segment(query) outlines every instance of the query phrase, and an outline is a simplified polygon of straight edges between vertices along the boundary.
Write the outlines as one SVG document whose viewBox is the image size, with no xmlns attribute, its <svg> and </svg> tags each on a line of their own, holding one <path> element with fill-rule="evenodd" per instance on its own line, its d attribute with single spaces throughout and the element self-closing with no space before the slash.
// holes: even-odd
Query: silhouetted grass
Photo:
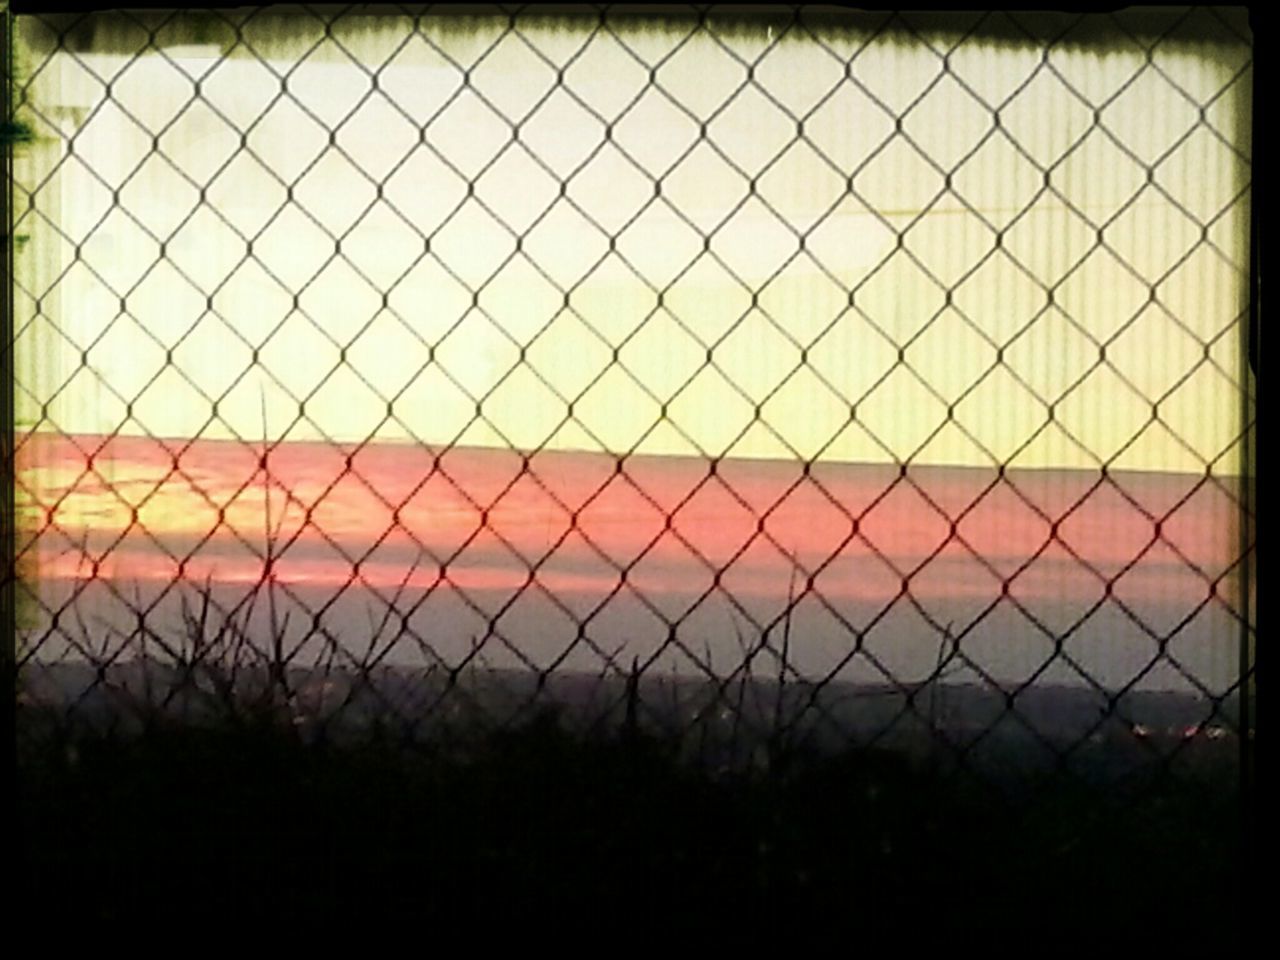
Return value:
<svg viewBox="0 0 1280 960">
<path fill-rule="evenodd" d="M 335 704 L 313 703 L 292 679 L 284 643 L 260 651 L 248 634 L 248 612 L 215 622 L 207 583 L 199 603 L 185 608 L 186 636 L 170 641 L 145 632 L 115 639 L 135 649 L 132 679 L 113 680 L 111 657 L 83 635 L 78 644 L 109 696 L 92 708 L 93 723 L 19 692 L 17 915 L 26 923 L 96 922 L 187 937 L 201 924 L 255 920 L 321 929 L 339 924 L 408 924 L 425 936 L 463 933 L 517 920 L 530 935 L 611 924 L 615 930 L 705 931 L 735 939 L 769 930 L 800 937 L 823 933 L 850 947 L 873 941 L 902 946 L 1005 943 L 1028 949 L 1051 943 L 1171 945 L 1223 949 L 1239 942 L 1243 889 L 1236 782 L 1228 765 L 1209 778 L 1178 778 L 1167 770 L 1101 787 L 1059 774 L 996 786 L 972 768 L 947 773 L 929 752 L 814 748 L 788 722 L 787 628 L 772 685 L 758 684 L 746 672 L 677 731 L 646 722 L 637 664 L 625 676 L 621 722 L 574 726 L 551 706 L 487 733 L 464 712 L 448 724 L 415 731 L 377 712 L 391 706 L 371 686 L 348 683 L 376 671 L 368 658 L 339 671 L 332 655 L 302 675 L 334 686 Z M 739 721 L 748 713 L 774 721 L 745 752 L 761 763 L 716 763 L 689 747 L 730 705 L 730 759 L 739 755 Z M 374 722 L 333 726 L 367 709 Z M 448 713 L 441 690 L 433 691 L 436 713 Z"/>
<path fill-rule="evenodd" d="M 187 922 L 192 914 L 307 923 L 407 921 L 449 925 L 513 920 L 572 926 L 612 918 L 676 929 L 768 926 L 902 940 L 1037 933 L 1058 942 L 1125 935 L 1147 943 L 1234 943 L 1240 891 L 1232 791 L 1208 798 L 1172 783 L 1133 797 L 1099 795 L 1065 785 L 1019 817 L 978 788 L 946 781 L 896 755 L 876 752 L 795 759 L 784 776 L 745 772 L 719 776 L 677 758 L 677 744 L 637 734 L 585 737 L 566 733 L 549 712 L 518 728 L 492 735 L 466 755 L 374 736 L 361 746 L 303 742 L 282 727 L 159 725 L 138 736 L 81 735 L 26 752 L 19 764 L 19 916 L 160 924 Z"/>
</svg>

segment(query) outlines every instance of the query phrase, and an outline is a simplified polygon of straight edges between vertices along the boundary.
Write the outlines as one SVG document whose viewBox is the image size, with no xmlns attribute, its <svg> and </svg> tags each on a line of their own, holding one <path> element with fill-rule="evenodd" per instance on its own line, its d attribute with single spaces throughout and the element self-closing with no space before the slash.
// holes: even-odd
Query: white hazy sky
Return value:
<svg viewBox="0 0 1280 960">
<path fill-rule="evenodd" d="M 69 432 L 260 438 L 262 395 L 272 438 L 388 439 L 659 453 L 989 465 L 1092 467 L 1131 443 L 1115 467 L 1176 470 L 1239 471 L 1232 443 L 1241 428 L 1239 327 L 1245 302 L 1249 130 L 1241 119 L 1251 83 L 1248 47 L 1209 42 L 1160 48 L 1149 66 L 1141 49 L 1056 48 L 1043 68 L 1039 48 L 968 42 L 948 57 L 883 36 L 863 48 L 867 37 L 775 35 L 765 26 L 724 36 L 618 28 L 617 39 L 526 25 L 473 66 L 500 30 L 426 32 L 434 47 L 392 17 L 335 34 L 365 64 L 388 63 L 372 92 L 369 74 L 329 46 L 290 71 L 315 38 L 250 35 L 266 62 L 216 44 L 169 46 L 165 55 L 55 54 L 28 88 L 39 139 L 16 163 L 18 185 L 35 203 L 18 228 L 31 237 L 19 261 L 18 421 Z M 28 19 L 23 37 L 30 65 L 44 60 L 51 37 Z M 731 99 L 754 61 L 754 83 Z"/>
</svg>

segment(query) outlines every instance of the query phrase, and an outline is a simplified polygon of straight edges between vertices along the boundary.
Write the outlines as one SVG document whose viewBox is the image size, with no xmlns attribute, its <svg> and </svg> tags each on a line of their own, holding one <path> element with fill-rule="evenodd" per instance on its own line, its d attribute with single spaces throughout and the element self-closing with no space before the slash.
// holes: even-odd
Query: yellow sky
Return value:
<svg viewBox="0 0 1280 960">
<path fill-rule="evenodd" d="M 19 423 L 34 422 L 43 403 L 60 431 L 259 438 L 264 395 L 271 437 L 398 440 L 644 452 L 990 465 L 1093 467 L 1138 436 L 1116 467 L 1199 471 L 1240 433 L 1238 322 L 1245 305 L 1247 197 L 1249 131 L 1238 121 L 1252 75 L 1231 84 L 1249 49 L 1174 47 L 1138 76 L 1142 53 L 1058 49 L 1038 74 L 1040 50 L 966 43 L 941 78 L 938 54 L 880 38 L 857 55 L 850 82 L 840 60 L 859 47 L 852 38 L 780 41 L 754 70 L 757 83 L 721 110 L 746 71 L 714 38 L 699 34 L 668 58 L 678 34 L 618 32 L 634 52 L 602 35 L 579 56 L 573 37 L 529 27 L 523 34 L 564 70 L 564 86 L 539 105 L 556 72 L 512 37 L 485 59 L 451 107 L 462 76 L 443 56 L 468 65 L 481 53 L 483 34 L 441 33 L 403 46 L 364 105 L 368 76 L 338 56 L 316 56 L 290 75 L 291 93 L 254 125 L 280 88 L 271 72 L 249 56 L 217 61 L 218 47 L 171 47 L 171 59 L 59 54 L 35 79 L 29 95 L 48 121 L 14 169 L 44 219 L 27 217 L 19 278 L 42 301 L 17 293 Z M 378 62 L 405 37 L 394 21 L 345 38 L 353 52 Z M 262 44 L 280 74 L 297 62 L 287 41 Z M 295 183 L 293 204 L 258 236 L 286 193 L 262 164 Z M 770 42 L 738 33 L 727 48 L 751 60 Z M 520 141 L 481 174 L 511 135 L 492 107 L 521 122 Z M 1001 129 L 966 161 L 993 121 L 975 94 L 1001 107 Z M 180 70 L 201 78 L 204 101 L 181 113 L 193 91 Z M 952 190 L 921 215 L 946 182 L 925 156 L 952 172 Z M 48 39 L 32 28 L 24 36 L 34 63 Z M 658 66 L 656 80 L 688 113 L 651 87 L 643 61 Z M 85 68 L 112 79 L 113 105 Z M 1018 453 L 1046 420 L 1051 401 L 1056 422 Z M 467 426 L 478 403 L 490 423 Z M 1088 372 L 1106 341 L 1108 365 Z M 1233 452 L 1214 471 L 1238 472 Z M 1098 226 L 1110 250 L 1093 249 Z"/>
</svg>

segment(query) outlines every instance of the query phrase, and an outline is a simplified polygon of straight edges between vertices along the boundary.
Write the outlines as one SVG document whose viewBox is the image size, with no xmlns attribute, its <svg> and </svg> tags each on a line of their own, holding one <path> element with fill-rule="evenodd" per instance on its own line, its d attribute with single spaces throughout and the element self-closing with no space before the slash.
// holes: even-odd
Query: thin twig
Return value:
<svg viewBox="0 0 1280 960">
<path fill-rule="evenodd" d="M 778 676 L 778 687 L 776 695 L 773 729 L 771 735 L 771 766 L 779 760 L 782 746 L 783 728 L 782 719 L 789 651 L 789 644 L 792 618 L 795 602 L 796 575 L 798 568 L 798 563 L 792 553 L 792 572 L 788 595 L 788 604 L 786 610 L 781 655 Z"/>
</svg>

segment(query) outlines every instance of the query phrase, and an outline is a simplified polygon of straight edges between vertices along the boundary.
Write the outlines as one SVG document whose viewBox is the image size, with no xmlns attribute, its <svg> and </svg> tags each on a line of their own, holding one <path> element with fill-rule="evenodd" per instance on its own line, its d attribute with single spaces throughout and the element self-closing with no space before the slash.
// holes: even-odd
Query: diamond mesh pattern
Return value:
<svg viewBox="0 0 1280 960">
<path fill-rule="evenodd" d="M 273 11 L 108 15 L 71 21 L 21 16 L 16 110 L 36 134 L 15 184 L 14 234 L 34 236 L 40 259 L 14 279 L 21 563 L 40 564 L 18 658 L 33 682 L 59 659 L 95 664 L 77 699 L 83 706 L 138 652 L 234 687 L 240 658 L 268 663 L 295 710 L 337 717 L 372 704 L 410 724 L 458 716 L 509 724 L 574 670 L 594 673 L 597 718 L 672 666 L 712 691 L 679 720 L 844 731 L 839 682 L 853 671 L 892 702 L 867 737 L 876 743 L 920 721 L 961 760 L 1010 729 L 1063 765 L 1120 720 L 1147 745 L 1131 696 L 1154 678 L 1201 698 L 1201 735 L 1235 735 L 1240 669 L 1220 684 L 1195 668 L 1198 631 L 1214 630 L 1230 656 L 1253 630 L 1245 574 L 1254 552 L 1248 476 L 1255 390 L 1240 347 L 1247 306 L 1250 41 L 1222 11 L 1188 10 L 1150 31 L 1119 15 L 1040 20 L 996 13 L 937 28 L 924 17 L 817 19 L 804 8 L 768 22 L 695 12 L 660 24 L 607 8 L 554 27 L 535 14 L 299 12 L 283 28 Z M 1064 741 L 1036 718 L 1036 690 L 1066 678 L 1103 707 Z M 256 570 L 238 596 L 189 593 L 222 562 Z M 987 697 L 950 724 L 940 680 L 957 676 Z M 418 668 L 409 706 L 377 678 L 406 649 Z M 333 624 L 343 595 L 370 601 L 369 642 Z M 1133 657 L 1094 655 L 1099 622 L 1138 638 Z M 1194 510 L 1247 531 L 1206 554 Z M 125 485 L 106 467 L 123 441 L 150 468 Z M 833 463 L 877 463 L 873 492 L 855 494 Z M 484 664 L 507 666 L 501 699 L 461 680 Z M 1144 564 L 1159 562 L 1169 605 L 1142 606 Z M 480 584 L 469 558 L 503 556 L 506 585 Z M 777 705 L 748 709 L 747 676 L 771 678 Z M 1029 468 L 1071 464 L 1076 485 L 1038 486 Z M 608 571 L 597 594 L 573 590 L 573 562 Z M 306 544 L 320 591 L 283 574 Z M 152 564 L 149 591 L 127 586 L 120 557 Z M 762 563 L 785 571 L 769 603 L 750 579 Z M 946 485 L 931 469 L 964 451 L 966 483 Z M 679 478 L 659 480 L 655 453 L 685 453 Z M 1133 468 L 1181 470 L 1182 487 L 1145 482 Z M 706 637 L 733 629 L 737 658 L 716 658 Z M 395 468 L 375 467 L 385 439 L 408 441 Z M 156 623 L 183 596 L 181 643 Z M 930 600 L 946 592 L 965 597 L 960 620 Z M 1003 68 L 991 36 L 1008 38 L 1021 58 Z M 838 594 L 852 576 L 871 600 L 859 607 Z M 308 442 L 311 471 L 279 466 Z M 1117 528 L 1100 537 L 1092 513 L 1105 507 Z M 596 452 L 590 468 L 561 457 L 572 449 Z M 216 465 L 199 459 L 209 438 L 221 441 Z M 210 484 L 234 460 L 242 482 Z"/>
</svg>

